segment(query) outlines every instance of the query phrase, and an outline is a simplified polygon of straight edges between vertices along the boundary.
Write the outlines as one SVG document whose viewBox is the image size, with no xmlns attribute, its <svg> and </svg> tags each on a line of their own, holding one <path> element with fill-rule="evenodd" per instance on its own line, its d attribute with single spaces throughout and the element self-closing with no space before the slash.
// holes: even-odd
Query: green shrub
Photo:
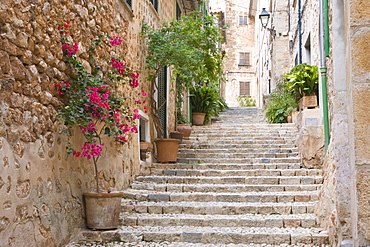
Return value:
<svg viewBox="0 0 370 247">
<path fill-rule="evenodd" d="M 298 102 L 296 96 L 290 91 L 286 88 L 285 84 L 280 82 L 271 94 L 271 97 L 268 104 L 266 105 L 265 114 L 267 121 L 271 123 L 287 123 L 287 116 L 292 112 L 296 111 L 298 108 Z"/>
<path fill-rule="evenodd" d="M 237 99 L 238 103 L 239 101 L 239 106 L 244 107 L 252 107 L 256 106 L 256 100 L 251 98 L 250 96 L 238 96 Z"/>
<path fill-rule="evenodd" d="M 219 89 L 218 87 L 205 84 L 201 85 L 197 85 L 190 87 L 190 91 L 192 110 L 193 112 L 206 113 L 205 122 L 209 122 L 212 116 L 218 116 L 220 112 L 228 107 L 224 100 L 220 95 Z"/>
</svg>

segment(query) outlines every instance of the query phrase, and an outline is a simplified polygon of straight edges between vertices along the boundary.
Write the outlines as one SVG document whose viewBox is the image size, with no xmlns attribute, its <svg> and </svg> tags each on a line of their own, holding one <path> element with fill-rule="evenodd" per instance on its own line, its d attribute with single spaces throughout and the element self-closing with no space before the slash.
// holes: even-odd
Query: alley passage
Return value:
<svg viewBox="0 0 370 247">
<path fill-rule="evenodd" d="M 327 233 L 318 227 L 317 220 L 314 213 L 323 179 L 321 170 L 301 168 L 296 142 L 298 131 L 294 124 L 264 124 L 261 111 L 255 108 L 231 108 L 220 115 L 219 120 L 207 126 L 194 126 L 190 139 L 182 141 L 178 164 L 152 164 L 151 175 L 138 177 L 129 190 L 126 191 L 122 204 L 121 227 L 114 231 L 84 231 L 81 235 L 81 239 L 108 241 L 100 246 L 311 246 L 323 246 L 329 243 Z M 81 244 L 86 242 L 79 244 L 72 244 L 68 246 L 99 246 L 98 244 Z"/>
</svg>

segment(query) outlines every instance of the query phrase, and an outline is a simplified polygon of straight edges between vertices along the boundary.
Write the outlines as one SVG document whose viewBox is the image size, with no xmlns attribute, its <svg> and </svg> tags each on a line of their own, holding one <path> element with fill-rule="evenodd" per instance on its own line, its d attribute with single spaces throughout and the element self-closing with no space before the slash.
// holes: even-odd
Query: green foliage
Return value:
<svg viewBox="0 0 370 247">
<path fill-rule="evenodd" d="M 290 91 L 286 88 L 285 83 L 279 82 L 275 90 L 271 93 L 271 97 L 266 107 L 265 111 L 265 115 L 268 122 L 273 123 L 287 123 L 287 116 L 292 112 L 298 109 L 298 104 L 295 94 Z"/>
<path fill-rule="evenodd" d="M 193 112 L 206 113 L 205 122 L 209 122 L 212 116 L 218 116 L 220 112 L 228 107 L 224 100 L 220 95 L 218 87 L 210 85 L 205 84 L 201 85 L 197 84 L 197 85 L 190 87 L 190 91 L 192 110 Z"/>
<path fill-rule="evenodd" d="M 318 91 L 318 67 L 309 65 L 305 63 L 296 66 L 287 74 L 284 77 L 286 81 L 285 87 L 290 91 L 298 94 L 300 98 L 304 96 L 317 95 Z"/>
<path fill-rule="evenodd" d="M 239 96 L 237 97 L 237 101 L 238 101 L 240 106 L 243 107 L 252 107 L 256 106 L 256 100 L 251 98 L 250 96 Z"/>
<path fill-rule="evenodd" d="M 155 30 L 151 28 L 148 24 L 144 23 L 142 30 L 142 36 L 146 37 L 149 41 L 148 45 L 147 68 L 153 71 L 150 77 L 155 78 L 159 69 L 165 66 L 171 66 L 174 70 L 175 75 L 185 78 L 187 82 L 196 81 L 196 82 L 213 81 L 218 81 L 222 75 L 222 55 L 218 43 L 223 39 L 219 34 L 219 30 L 214 24 L 215 19 L 211 16 L 202 14 L 198 12 L 194 12 L 188 16 L 183 16 L 178 20 L 174 20 L 169 23 L 165 23 L 163 27 Z"/>
</svg>

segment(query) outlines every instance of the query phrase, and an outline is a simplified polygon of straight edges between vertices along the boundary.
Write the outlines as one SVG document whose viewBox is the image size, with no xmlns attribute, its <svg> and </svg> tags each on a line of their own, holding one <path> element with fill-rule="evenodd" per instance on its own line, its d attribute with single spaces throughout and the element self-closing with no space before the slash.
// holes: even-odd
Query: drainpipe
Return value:
<svg viewBox="0 0 370 247">
<path fill-rule="evenodd" d="M 327 0 L 320 0 L 320 70 L 322 82 L 322 91 L 321 89 L 322 94 L 323 114 L 324 128 L 325 146 L 326 151 L 330 143 L 330 132 L 329 123 L 328 110 L 327 87 L 327 76 L 326 59 L 329 55 L 329 36 L 328 23 L 328 4 Z"/>
<path fill-rule="evenodd" d="M 298 0 L 298 29 L 299 45 L 298 43 L 299 47 L 299 64 L 302 64 L 302 24 L 301 20 L 302 18 L 301 13 L 302 15 L 301 10 L 301 0 Z"/>
</svg>

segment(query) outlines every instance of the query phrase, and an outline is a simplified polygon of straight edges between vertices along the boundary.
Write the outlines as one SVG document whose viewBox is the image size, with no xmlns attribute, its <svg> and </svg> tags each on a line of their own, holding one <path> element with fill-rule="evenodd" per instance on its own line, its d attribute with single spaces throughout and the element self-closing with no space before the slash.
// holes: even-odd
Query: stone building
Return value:
<svg viewBox="0 0 370 247">
<path fill-rule="evenodd" d="M 82 192 L 92 190 L 94 173 L 90 161 L 66 155 L 66 135 L 61 133 L 62 125 L 55 117 L 61 102 L 53 83 L 68 78 L 67 67 L 63 60 L 59 33 L 56 26 L 63 21 L 71 21 L 71 38 L 79 44 L 80 50 L 78 54 L 88 66 L 87 58 L 84 52 L 88 47 L 89 42 L 101 33 L 119 36 L 124 40 L 124 47 L 116 51 L 131 66 L 143 72 L 139 80 L 144 90 L 149 91 L 149 83 L 144 79 L 148 73 L 144 70 L 146 45 L 140 34 L 143 19 L 154 27 L 159 27 L 163 21 L 170 21 L 180 14 L 185 14 L 198 7 L 198 1 L 116 0 L 71 1 L 39 0 L 34 1 L 16 0 L 1 0 L 0 5 L 0 197 L 0 246 L 42 246 L 64 246 L 84 225 Z M 155 137 L 151 114 L 142 113 L 140 139 L 135 133 L 131 137 L 131 141 L 121 149 L 117 150 L 114 144 L 108 145 L 106 152 L 99 162 L 104 165 L 99 174 L 100 181 L 102 188 L 114 187 L 119 190 L 125 189 L 146 162 L 139 157 L 139 140 L 152 142 Z M 166 126 L 168 131 L 174 129 L 174 95 L 170 81 L 171 71 L 168 70 L 161 83 L 167 86 Z M 72 142 L 80 142 L 80 138 L 76 135 Z"/>
<path fill-rule="evenodd" d="M 237 99 L 240 96 L 249 97 L 259 102 L 261 93 L 255 77 L 255 64 L 257 53 L 255 46 L 255 17 L 250 9 L 250 2 L 238 0 L 234 1 L 214 0 L 210 2 L 211 13 L 219 16 L 219 23 L 228 27 L 223 34 L 224 38 L 222 45 L 222 49 L 224 53 L 224 63 L 223 67 L 225 80 L 222 84 L 221 93 L 229 106 L 239 106 L 239 103 Z"/>
<path fill-rule="evenodd" d="M 368 42 L 370 35 L 370 2 L 357 0 L 343 1 L 319 1 L 305 0 L 283 1 L 270 0 L 266 9 L 274 16 L 288 10 L 288 20 L 271 18 L 272 22 L 269 27 L 274 31 L 271 45 L 266 52 L 273 62 L 272 71 L 278 71 L 280 67 L 289 71 L 295 64 L 306 63 L 318 66 L 320 70 L 319 107 L 317 114 L 319 119 L 314 126 L 301 126 L 302 139 L 309 140 L 302 149 L 313 151 L 311 159 L 316 159 L 321 155 L 319 164 L 322 164 L 325 172 L 325 179 L 320 198 L 320 205 L 317 209 L 321 225 L 329 230 L 331 246 L 368 246 L 370 242 L 370 224 L 369 220 L 370 211 L 369 200 L 370 196 L 369 183 L 370 170 L 369 129 L 368 99 L 370 95 L 369 78 L 370 69 L 368 55 L 370 47 Z M 288 49 L 289 58 L 285 62 L 281 63 L 278 56 L 271 47 L 279 46 L 277 39 L 280 30 L 279 25 L 288 26 L 289 38 L 285 45 Z M 283 2 L 283 6 L 274 8 Z"/>
</svg>

